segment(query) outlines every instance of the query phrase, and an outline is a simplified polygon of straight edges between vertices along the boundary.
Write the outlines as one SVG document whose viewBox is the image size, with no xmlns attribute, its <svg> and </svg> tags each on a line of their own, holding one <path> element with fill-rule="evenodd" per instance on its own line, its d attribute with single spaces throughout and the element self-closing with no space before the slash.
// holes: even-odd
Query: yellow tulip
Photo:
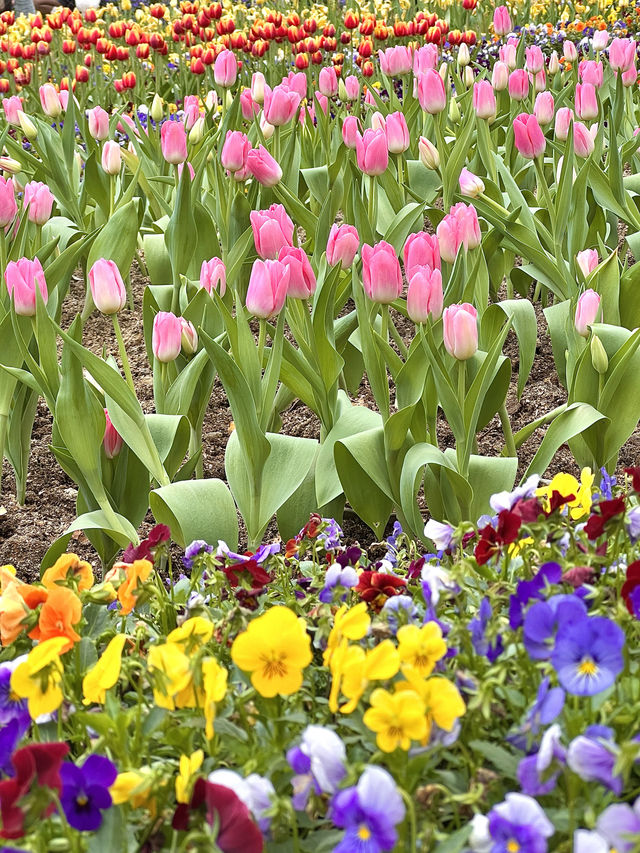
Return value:
<svg viewBox="0 0 640 853">
<path fill-rule="evenodd" d="M 127 638 L 125 634 L 118 634 L 112 638 L 102 655 L 97 662 L 86 674 L 83 679 L 83 704 L 88 705 L 92 703 L 103 704 L 105 700 L 106 690 L 110 689 L 115 686 L 119 678 L 121 669 L 121 657 L 125 642 Z"/>
</svg>

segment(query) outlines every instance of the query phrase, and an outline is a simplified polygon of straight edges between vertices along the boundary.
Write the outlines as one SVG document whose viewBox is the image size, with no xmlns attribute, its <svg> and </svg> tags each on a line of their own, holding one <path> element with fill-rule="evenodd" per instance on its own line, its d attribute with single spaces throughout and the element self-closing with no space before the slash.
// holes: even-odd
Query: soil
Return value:
<svg viewBox="0 0 640 853">
<path fill-rule="evenodd" d="M 61 535 L 75 517 L 76 487 L 59 466 L 50 450 L 52 417 L 42 399 L 38 407 L 31 440 L 31 452 L 25 506 L 19 506 L 15 500 L 15 483 L 12 470 L 5 460 L 3 467 L 2 492 L 0 496 L 0 564 L 11 563 L 17 567 L 19 576 L 26 580 L 38 577 L 42 558 L 53 541 Z M 538 343 L 532 372 L 521 400 L 517 399 L 518 346 L 512 333 L 507 341 L 504 352 L 512 362 L 513 376 L 506 405 L 514 432 L 566 400 L 566 393 L 558 380 L 553 361 L 550 342 L 543 319 L 539 318 Z M 205 476 L 225 479 L 224 453 L 231 426 L 231 412 L 222 385 L 216 380 L 203 427 L 203 460 Z M 120 315 L 120 322 L 139 400 L 145 412 L 153 411 L 152 373 L 146 354 L 139 310 L 124 309 Z M 117 357 L 117 346 L 110 319 L 95 312 L 84 325 L 83 343 L 97 353 L 102 355 L 103 348 Z M 283 416 L 283 432 L 295 436 L 318 437 L 319 427 L 317 416 L 300 403 L 294 403 Z M 67 328 L 85 303 L 82 276 L 74 276 L 63 309 L 61 327 Z M 505 443 L 497 416 L 478 436 L 479 452 L 486 455 L 499 455 Z M 347 513 L 343 526 L 347 539 L 367 547 L 374 543 L 374 535 L 361 521 Z M 544 434 L 544 428 L 539 428 L 519 451 L 519 477 L 524 473 Z M 559 471 L 578 473 L 569 448 L 562 446 L 545 475 L 550 476 Z M 635 464 L 640 455 L 640 431 L 636 431 L 621 451 L 619 467 Z M 78 531 L 68 548 L 97 565 L 97 556 L 83 533 Z M 134 306 L 141 307 L 145 281 L 135 264 L 131 274 Z M 374 408 L 373 398 L 365 379 L 353 401 Z M 400 315 L 393 315 L 400 333 L 407 342 L 413 334 L 413 325 Z M 453 437 L 444 421 L 438 426 L 440 447 L 453 446 Z M 139 531 L 144 536 L 154 522 L 150 511 Z M 276 538 L 277 531 L 274 525 L 267 530 L 267 538 Z"/>
</svg>

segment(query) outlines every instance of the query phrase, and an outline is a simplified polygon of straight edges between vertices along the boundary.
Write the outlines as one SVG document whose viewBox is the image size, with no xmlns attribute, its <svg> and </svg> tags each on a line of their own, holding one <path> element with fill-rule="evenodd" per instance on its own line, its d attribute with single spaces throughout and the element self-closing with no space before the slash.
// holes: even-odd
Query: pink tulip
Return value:
<svg viewBox="0 0 640 853">
<path fill-rule="evenodd" d="M 251 227 L 253 231 L 255 247 L 259 256 L 264 259 L 276 259 L 283 247 L 292 246 L 294 226 L 292 221 L 281 204 L 272 204 L 268 210 L 256 211 L 251 211 L 250 216 Z"/>
<path fill-rule="evenodd" d="M 462 169 L 459 179 L 460 193 L 464 196 L 474 198 L 485 192 L 485 186 L 481 178 L 471 172 L 466 167 Z"/>
<path fill-rule="evenodd" d="M 527 73 L 524 69 L 518 69 L 513 71 L 509 76 L 508 85 L 509 96 L 516 101 L 521 101 L 528 96 L 529 88 L 529 77 Z"/>
<path fill-rule="evenodd" d="M 417 77 L 418 73 L 423 73 L 430 69 L 434 70 L 437 68 L 439 55 L 437 46 L 434 44 L 425 44 L 413 52 L 413 74 Z"/>
<path fill-rule="evenodd" d="M 477 312 L 474 306 L 468 303 L 447 306 L 443 313 L 443 337 L 445 347 L 448 353 L 458 360 L 463 361 L 473 356 L 477 350 L 478 346 Z"/>
<path fill-rule="evenodd" d="M 371 89 L 367 88 L 364 99 L 365 106 L 370 106 L 375 108 L 377 107 L 377 103 L 375 99 L 372 94 Z"/>
<path fill-rule="evenodd" d="M 184 97 L 183 108 L 183 122 L 187 131 L 191 130 L 200 116 L 200 105 L 198 96 L 194 95 L 187 95 Z"/>
<path fill-rule="evenodd" d="M 314 293 L 316 288 L 316 278 L 307 255 L 303 249 L 285 246 L 279 251 L 278 261 L 289 270 L 289 282 L 287 296 L 300 299 L 306 299 Z"/>
<path fill-rule="evenodd" d="M 341 225 L 333 224 L 331 228 L 326 248 L 327 262 L 331 267 L 340 262 L 342 269 L 347 269 L 351 267 L 359 247 L 360 239 L 357 231 L 354 226 L 346 224 Z"/>
<path fill-rule="evenodd" d="M 385 128 L 387 143 L 389 153 L 400 154 L 407 150 L 410 144 L 410 138 L 407 123 L 403 112 L 395 112 L 387 116 Z"/>
<path fill-rule="evenodd" d="M 588 337 L 589 333 L 588 327 L 592 325 L 596 320 L 600 311 L 601 297 L 593 289 L 589 289 L 582 293 L 578 300 L 575 316 L 575 327 L 578 334 L 584 337 Z"/>
<path fill-rule="evenodd" d="M 50 217 L 54 200 L 54 197 L 47 185 L 41 182 L 31 181 L 25 185 L 23 202 L 25 209 L 28 207 L 28 217 L 30 221 L 40 226 L 44 225 Z"/>
<path fill-rule="evenodd" d="M 605 49 L 608 43 L 609 39 L 609 33 L 605 30 L 596 30 L 592 37 L 592 43 L 594 51 L 599 52 Z"/>
<path fill-rule="evenodd" d="M 356 140 L 356 156 L 359 169 L 366 175 L 375 176 L 383 174 L 388 166 L 388 152 L 386 135 L 383 130 L 366 129 L 364 133 L 363 137 Z"/>
<path fill-rule="evenodd" d="M 541 92 L 536 97 L 534 108 L 534 114 L 540 125 L 545 126 L 549 124 L 553 121 L 555 105 L 553 95 L 549 92 Z"/>
<path fill-rule="evenodd" d="M 366 295 L 373 301 L 384 304 L 391 303 L 402 294 L 403 285 L 401 269 L 395 250 L 389 243 L 382 241 L 373 246 L 364 243 L 362 250 L 362 262 L 363 284 Z"/>
<path fill-rule="evenodd" d="M 22 100 L 19 96 L 15 95 L 8 98 L 4 98 L 2 102 L 5 115 L 8 122 L 13 125 L 19 125 L 19 120 L 18 113 L 22 111 Z"/>
<path fill-rule="evenodd" d="M 452 207 L 449 213 L 441 221 L 436 230 L 441 259 L 449 263 L 454 263 L 459 250 L 462 246 L 466 251 L 476 248 L 480 245 L 482 237 L 475 207 L 460 202 Z"/>
<path fill-rule="evenodd" d="M 347 100 L 352 101 L 356 101 L 360 96 L 360 83 L 358 79 L 355 75 L 348 75 L 344 81 L 345 89 Z"/>
<path fill-rule="evenodd" d="M 187 355 L 192 355 L 196 353 L 198 348 L 198 337 L 196 329 L 192 322 L 188 321 L 183 317 L 180 318 L 181 330 L 181 350 Z"/>
<path fill-rule="evenodd" d="M 407 312 L 411 320 L 416 324 L 425 323 L 431 318 L 436 321 L 441 316 L 443 307 L 443 292 L 441 272 L 437 269 L 433 270 L 428 266 L 416 267 L 409 282 L 407 294 Z"/>
<path fill-rule="evenodd" d="M 544 69 L 544 56 L 540 47 L 536 45 L 525 48 L 526 70 L 533 74 L 537 74 Z"/>
<path fill-rule="evenodd" d="M 386 121 L 383 115 L 379 111 L 375 111 L 371 116 L 371 128 L 374 130 L 386 130 Z"/>
<path fill-rule="evenodd" d="M 120 145 L 112 140 L 104 142 L 101 158 L 101 163 L 103 171 L 107 174 L 111 175 L 115 175 L 119 174 L 121 167 L 121 152 Z"/>
<path fill-rule="evenodd" d="M 161 131 L 161 147 L 163 156 L 166 161 L 171 164 L 176 165 L 187 160 L 187 138 L 186 131 L 183 124 L 178 121 L 167 120 L 162 124 Z"/>
<path fill-rule="evenodd" d="M 530 83 L 534 85 L 534 90 L 536 93 L 545 91 L 546 87 L 546 75 L 544 70 L 534 75 L 529 73 Z"/>
<path fill-rule="evenodd" d="M 281 126 L 289 122 L 296 114 L 300 105 L 301 98 L 298 93 L 281 84 L 272 89 L 265 85 L 265 97 L 263 109 L 265 118 L 272 126 Z"/>
<path fill-rule="evenodd" d="M 334 66 L 325 66 L 320 70 L 318 81 L 318 89 L 325 97 L 330 98 L 335 97 L 338 92 L 338 78 Z"/>
<path fill-rule="evenodd" d="M 417 95 L 420 106 L 424 111 L 432 115 L 441 113 L 446 108 L 446 94 L 442 78 L 438 72 L 432 69 L 428 70 L 417 75 Z"/>
<path fill-rule="evenodd" d="M 622 78 L 623 86 L 628 87 L 634 86 L 637 80 L 637 71 L 635 61 L 627 70 L 622 73 Z"/>
<path fill-rule="evenodd" d="M 39 94 L 41 106 L 44 113 L 50 118 L 57 119 L 60 115 L 62 110 L 57 91 L 52 83 L 45 83 L 39 87 Z"/>
<path fill-rule="evenodd" d="M 152 334 L 152 353 L 159 362 L 168 363 L 174 361 L 180 353 L 182 344 L 182 328 L 181 319 L 171 312 L 159 311 L 154 318 Z"/>
<path fill-rule="evenodd" d="M 117 264 L 112 260 L 101 258 L 94 262 L 89 272 L 89 280 L 93 301 L 97 309 L 105 315 L 112 315 L 118 313 L 126 303 L 127 296 L 126 289 Z"/>
<path fill-rule="evenodd" d="M 540 156 L 544 153 L 546 146 L 546 140 L 538 122 L 534 115 L 530 115 L 525 113 L 520 113 L 514 120 L 513 126 L 514 130 L 514 140 L 516 148 L 522 156 L 528 159 L 533 159 Z"/>
<path fill-rule="evenodd" d="M 342 134 L 344 145 L 350 149 L 355 150 L 357 145 L 357 140 L 360 135 L 358 119 L 354 115 L 349 115 L 343 120 L 342 129 Z"/>
<path fill-rule="evenodd" d="M 422 164 L 429 170 L 435 170 L 439 168 L 440 160 L 438 149 L 429 140 L 422 136 L 420 136 L 418 144 L 418 148 L 419 158 Z"/>
<path fill-rule="evenodd" d="M 593 152 L 595 145 L 593 136 L 589 129 L 581 122 L 574 122 L 573 129 L 574 152 L 578 156 L 586 158 Z M 594 125 L 592 130 L 597 130 L 597 125 Z"/>
<path fill-rule="evenodd" d="M 24 257 L 17 261 L 11 261 L 7 264 L 5 272 L 5 279 L 9 295 L 13 298 L 16 314 L 23 316 L 34 316 L 36 312 L 36 286 L 39 290 L 45 304 L 48 299 L 48 292 L 44 272 L 39 259 L 30 260 Z"/>
<path fill-rule="evenodd" d="M 491 81 L 494 91 L 503 91 L 508 87 L 509 73 L 508 66 L 503 62 L 499 61 L 494 64 L 492 75 L 492 81 Z"/>
<path fill-rule="evenodd" d="M 247 136 L 240 131 L 227 130 L 225 141 L 221 153 L 221 165 L 230 172 L 236 172 L 246 168 L 248 154 L 251 149 L 251 144 Z"/>
<path fill-rule="evenodd" d="M 517 49 L 515 45 L 507 43 L 509 44 L 499 47 L 499 60 L 505 63 L 510 71 L 516 70 L 517 60 Z"/>
<path fill-rule="evenodd" d="M 178 178 L 181 179 L 183 170 L 187 166 L 188 173 L 192 182 L 195 176 L 195 170 L 190 162 L 185 162 L 187 163 L 182 163 L 178 164 L 177 168 Z"/>
<path fill-rule="evenodd" d="M 563 43 L 563 56 L 566 62 L 574 63 L 578 57 L 577 49 L 574 43 L 569 40 L 570 39 L 565 39 Z"/>
<path fill-rule="evenodd" d="M 301 100 L 307 96 L 308 83 L 305 73 L 301 72 L 289 72 L 286 79 L 283 78 L 283 82 L 282 85 L 289 90 L 298 94 Z"/>
<path fill-rule="evenodd" d="M 240 101 L 243 118 L 247 121 L 252 121 L 253 117 L 260 112 L 260 105 L 252 99 L 251 90 L 247 88 L 242 91 L 240 95 Z"/>
<path fill-rule="evenodd" d="M 578 70 L 579 76 L 582 83 L 589 83 L 593 85 L 597 88 L 601 88 L 603 81 L 603 65 L 601 61 L 589 60 L 583 60 L 579 63 Z"/>
<path fill-rule="evenodd" d="M 573 111 L 567 107 L 562 107 L 556 112 L 554 131 L 555 138 L 560 141 L 564 141 L 568 138 L 570 125 L 574 118 Z"/>
<path fill-rule="evenodd" d="M 13 222 L 17 214 L 17 205 L 15 195 L 15 189 L 13 181 L 11 178 L 0 177 L 0 228 L 5 228 Z"/>
<path fill-rule="evenodd" d="M 214 291 L 218 291 L 221 297 L 226 293 L 226 269 L 222 259 L 215 257 L 207 261 L 203 261 L 201 267 L 199 285 L 203 288 L 210 294 Z"/>
<path fill-rule="evenodd" d="M 476 114 L 479 119 L 489 119 L 495 117 L 496 113 L 496 100 L 494 90 L 491 84 L 488 80 L 483 80 L 478 82 L 474 83 L 473 92 L 473 108 Z"/>
<path fill-rule="evenodd" d="M 551 52 L 549 59 L 548 70 L 550 75 L 555 76 L 560 70 L 560 64 L 558 54 L 555 50 Z"/>
<path fill-rule="evenodd" d="M 121 115 L 116 127 L 118 131 L 130 137 L 133 135 L 138 135 L 138 127 L 132 118 L 125 113 Z"/>
<path fill-rule="evenodd" d="M 328 112 L 328 98 L 317 90 L 314 94 L 315 99 L 318 105 L 326 116 Z M 312 114 L 312 120 L 315 118 Z"/>
<path fill-rule="evenodd" d="M 411 51 L 409 47 L 399 45 L 397 46 L 388 48 L 384 51 L 380 50 L 378 52 L 380 66 L 382 73 L 389 77 L 400 76 L 409 73 L 412 68 L 412 60 Z"/>
<path fill-rule="evenodd" d="M 264 74 L 259 71 L 252 73 L 250 92 L 253 99 L 257 104 L 262 104 L 264 101 L 264 97 L 266 80 Z"/>
<path fill-rule="evenodd" d="M 101 106 L 97 106 L 87 111 L 88 127 L 89 133 L 93 139 L 100 141 L 105 140 L 109 134 L 109 115 Z"/>
<path fill-rule="evenodd" d="M 249 151 L 247 157 L 247 166 L 252 175 L 262 186 L 269 187 L 275 186 L 282 179 L 282 170 L 276 160 L 272 157 L 264 146 L 261 145 L 257 148 Z"/>
<path fill-rule="evenodd" d="M 433 269 L 440 269 L 441 265 L 438 239 L 436 235 L 431 235 L 424 231 L 408 235 L 403 248 L 403 258 L 406 276 L 409 281 L 411 279 L 415 270 L 422 267 L 427 266 Z"/>
<path fill-rule="evenodd" d="M 225 49 L 218 54 L 214 63 L 214 79 L 216 84 L 225 88 L 231 88 L 235 83 L 237 78 L 238 68 L 238 64 L 235 56 L 232 51 Z"/>
<path fill-rule="evenodd" d="M 610 66 L 615 71 L 626 72 L 635 64 L 636 52 L 636 44 L 634 39 L 630 38 L 614 38 L 610 45 L 608 54 Z"/>
<path fill-rule="evenodd" d="M 493 21 L 494 33 L 499 36 L 503 36 L 506 35 L 512 31 L 513 27 L 510 15 L 507 6 L 500 6 L 495 8 L 494 12 Z"/>
<path fill-rule="evenodd" d="M 107 458 L 112 459 L 119 455 L 123 446 L 123 439 L 112 424 L 108 411 L 104 408 L 105 420 L 105 430 L 103 440 L 103 449 Z"/>
<path fill-rule="evenodd" d="M 262 319 L 267 319 L 279 313 L 284 306 L 289 285 L 289 270 L 282 262 L 275 260 L 256 260 L 253 265 L 246 297 L 246 307 L 251 314 Z"/>
<path fill-rule="evenodd" d="M 575 111 L 579 119 L 589 121 L 596 119 L 599 113 L 595 86 L 589 83 L 577 83 L 575 91 Z"/>
<path fill-rule="evenodd" d="M 599 265 L 599 260 L 598 251 L 591 249 L 587 249 L 577 253 L 576 259 L 577 263 L 585 278 Z"/>
</svg>

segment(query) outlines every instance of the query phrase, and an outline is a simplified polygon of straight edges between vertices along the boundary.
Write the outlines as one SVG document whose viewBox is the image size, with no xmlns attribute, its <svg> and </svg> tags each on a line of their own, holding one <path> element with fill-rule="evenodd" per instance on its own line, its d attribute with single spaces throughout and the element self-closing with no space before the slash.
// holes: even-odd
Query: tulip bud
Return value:
<svg viewBox="0 0 640 853">
<path fill-rule="evenodd" d="M 576 261 L 585 278 L 598 266 L 599 262 L 598 251 L 591 249 L 587 249 L 577 253 Z"/>
<path fill-rule="evenodd" d="M 278 314 L 283 307 L 286 300 L 290 273 L 288 268 L 278 260 L 256 260 L 253 265 L 246 297 L 246 306 L 248 311 L 255 316 L 262 319 L 267 319 Z"/>
<path fill-rule="evenodd" d="M 88 129 L 90 135 L 94 140 L 102 141 L 108 138 L 109 132 L 109 115 L 102 107 L 97 106 L 87 111 Z"/>
<path fill-rule="evenodd" d="M 100 312 L 106 315 L 112 315 L 117 313 L 125 306 L 127 297 L 126 289 L 118 267 L 113 260 L 99 258 L 92 266 L 89 272 L 89 281 L 93 300 L 96 307 Z"/>
<path fill-rule="evenodd" d="M 103 440 L 103 447 L 105 454 L 108 459 L 114 459 L 120 452 L 123 445 L 123 439 L 112 424 L 108 411 L 104 409 L 105 418 L 106 422 Z"/>
<path fill-rule="evenodd" d="M 473 198 L 477 197 L 485 191 L 485 186 L 481 178 L 471 172 L 466 167 L 463 168 L 459 178 L 459 183 L 461 195 Z"/>
<path fill-rule="evenodd" d="M 16 314 L 23 316 L 34 316 L 36 312 L 36 286 L 39 290 L 45 304 L 48 299 L 48 292 L 43 269 L 38 259 L 30 260 L 24 257 L 17 261 L 11 261 L 7 264 L 5 272 L 5 279 L 9 295 L 13 298 Z"/>
<path fill-rule="evenodd" d="M 263 111 L 260 117 L 259 125 L 265 140 L 269 140 L 273 135 L 275 130 L 275 126 L 269 123 L 266 118 Z"/>
<path fill-rule="evenodd" d="M 373 246 L 364 243 L 362 249 L 362 277 L 364 290 L 370 300 L 383 304 L 389 304 L 401 295 L 403 287 L 402 275 L 397 255 L 394 248 L 387 241 L 382 241 Z"/>
<path fill-rule="evenodd" d="M 462 361 L 471 358 L 477 350 L 478 346 L 477 311 L 471 304 L 465 303 L 448 306 L 443 313 L 443 334 L 445 349 L 456 359 Z"/>
<path fill-rule="evenodd" d="M 438 169 L 440 164 L 440 159 L 438 150 L 429 140 L 422 136 L 420 137 L 418 147 L 420 160 L 427 169 L 434 170 Z"/>
<path fill-rule="evenodd" d="M 214 90 L 210 90 L 207 94 L 205 100 L 205 106 L 207 110 L 211 112 L 216 110 L 218 105 L 218 98 L 217 94 Z"/>
<path fill-rule="evenodd" d="M 157 124 L 161 121 L 164 116 L 164 102 L 161 96 L 157 92 L 154 96 L 149 114 L 152 120 Z"/>
<path fill-rule="evenodd" d="M 560 71 L 560 66 L 559 59 L 557 51 L 552 51 L 549 59 L 548 68 L 549 74 L 553 76 Z"/>
<path fill-rule="evenodd" d="M 464 68 L 463 81 L 466 89 L 470 89 L 474 84 L 475 77 L 473 70 L 469 65 Z"/>
<path fill-rule="evenodd" d="M 182 122 L 177 121 L 167 120 L 162 124 L 161 131 L 161 148 L 164 159 L 169 163 L 175 165 L 185 162 L 187 158 L 187 142 L 186 131 Z"/>
<path fill-rule="evenodd" d="M 426 323 L 430 317 L 436 321 L 441 316 L 443 307 L 443 293 L 441 273 L 438 269 L 433 270 L 428 266 L 414 268 L 409 284 L 407 294 L 407 312 L 411 320 L 416 324 Z"/>
<path fill-rule="evenodd" d="M 18 120 L 23 133 L 28 140 L 32 142 L 37 138 L 38 132 L 36 127 L 29 117 L 20 109 L 18 112 Z"/>
<path fill-rule="evenodd" d="M 449 67 L 447 62 L 442 62 L 438 71 L 439 74 L 442 80 L 445 85 L 449 74 Z"/>
<path fill-rule="evenodd" d="M 0 170 L 1 170 L 10 174 L 15 175 L 22 171 L 22 165 L 16 160 L 8 156 L 0 156 Z"/>
<path fill-rule="evenodd" d="M 157 312 L 154 319 L 152 337 L 152 349 L 155 357 L 159 362 L 167 363 L 175 360 L 180 352 L 182 344 L 182 320 L 170 312 Z"/>
<path fill-rule="evenodd" d="M 355 227 L 351 225 L 345 224 L 341 225 L 333 224 L 331 228 L 326 248 L 327 262 L 331 267 L 340 262 L 342 269 L 347 269 L 351 267 L 359 247 L 359 236 Z"/>
<path fill-rule="evenodd" d="M 221 259 L 215 257 L 207 261 L 203 261 L 201 267 L 199 285 L 203 288 L 210 294 L 215 290 L 219 291 L 220 296 L 224 296 L 226 289 L 226 269 L 224 264 Z"/>
<path fill-rule="evenodd" d="M 25 208 L 28 208 L 28 217 L 30 221 L 40 226 L 44 225 L 50 217 L 54 199 L 54 197 L 47 185 L 41 182 L 31 181 L 25 185 L 23 201 Z"/>
<path fill-rule="evenodd" d="M 607 372 L 609 364 L 608 357 L 602 342 L 598 336 L 594 334 L 591 339 L 590 346 L 592 365 L 598 374 L 603 375 Z"/>
<path fill-rule="evenodd" d="M 198 337 L 194 324 L 182 317 L 180 318 L 181 328 L 181 348 L 186 355 L 192 355 L 196 353 L 198 346 Z"/>
<path fill-rule="evenodd" d="M 121 149 L 117 142 L 111 140 L 104 143 L 101 160 L 102 169 L 109 175 L 115 175 L 119 174 L 121 166 Z"/>
<path fill-rule="evenodd" d="M 264 103 L 265 89 L 265 78 L 263 72 L 253 72 L 251 84 L 251 97 L 257 104 L 261 105 Z"/>
<path fill-rule="evenodd" d="M 457 60 L 457 64 L 459 68 L 468 66 L 470 62 L 470 54 L 469 49 L 467 44 L 463 42 L 458 49 Z"/>
<path fill-rule="evenodd" d="M 451 122 L 455 124 L 459 123 L 461 118 L 461 114 L 459 106 L 456 99 L 452 97 L 449 104 L 449 118 Z"/>
<path fill-rule="evenodd" d="M 44 113 L 49 117 L 53 119 L 57 119 L 61 115 L 62 109 L 57 91 L 52 83 L 44 83 L 39 89 L 40 102 Z"/>
<path fill-rule="evenodd" d="M 250 172 L 262 186 L 271 187 L 276 185 L 282 179 L 282 170 L 278 163 L 261 144 L 257 149 L 253 149 L 248 152 L 247 159 L 247 166 Z"/>
<path fill-rule="evenodd" d="M 601 297 L 592 289 L 588 289 L 579 297 L 574 320 L 576 330 L 582 337 L 588 337 L 589 333 L 588 327 L 594 323 L 600 311 L 600 307 Z"/>
<path fill-rule="evenodd" d="M 496 92 L 503 91 L 508 87 L 509 71 L 507 65 L 503 62 L 499 61 L 494 64 L 492 75 L 492 84 L 493 88 Z"/>
<path fill-rule="evenodd" d="M 196 121 L 191 129 L 189 133 L 188 140 L 191 145 L 197 145 L 202 139 L 204 135 L 204 116 L 200 116 Z"/>
</svg>

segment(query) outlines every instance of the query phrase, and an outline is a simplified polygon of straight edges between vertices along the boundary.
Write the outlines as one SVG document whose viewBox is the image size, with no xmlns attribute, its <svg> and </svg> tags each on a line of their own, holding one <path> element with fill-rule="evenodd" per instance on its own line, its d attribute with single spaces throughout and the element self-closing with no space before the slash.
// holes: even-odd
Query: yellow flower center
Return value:
<svg viewBox="0 0 640 853">
<path fill-rule="evenodd" d="M 403 734 L 403 730 L 400 727 L 391 725 L 388 730 L 388 733 L 390 737 L 398 738 L 402 738 Z"/>
<path fill-rule="evenodd" d="M 519 843 L 512 839 L 507 842 L 507 848 L 508 853 L 519 853 L 520 849 L 521 849 Z"/>
<path fill-rule="evenodd" d="M 76 802 L 78 806 L 82 807 L 86 805 L 88 802 L 88 798 L 85 794 L 81 794 L 76 798 Z"/>
<path fill-rule="evenodd" d="M 431 663 L 429 655 L 426 653 L 417 653 L 414 658 L 414 663 L 415 667 L 419 669 L 428 667 Z"/>
<path fill-rule="evenodd" d="M 587 657 L 582 660 L 578 666 L 578 670 L 579 674 L 590 677 L 596 675 L 598 671 L 598 666 L 591 658 Z"/>
<path fill-rule="evenodd" d="M 281 654 L 277 655 L 272 653 L 271 657 L 261 656 L 264 663 L 263 671 L 266 678 L 283 678 L 287 672 L 287 668 L 284 662 L 284 656 Z"/>
<path fill-rule="evenodd" d="M 359 839 L 364 841 L 369 840 L 371 836 L 371 832 L 366 825 L 361 825 L 358 829 L 357 834 Z"/>
</svg>

